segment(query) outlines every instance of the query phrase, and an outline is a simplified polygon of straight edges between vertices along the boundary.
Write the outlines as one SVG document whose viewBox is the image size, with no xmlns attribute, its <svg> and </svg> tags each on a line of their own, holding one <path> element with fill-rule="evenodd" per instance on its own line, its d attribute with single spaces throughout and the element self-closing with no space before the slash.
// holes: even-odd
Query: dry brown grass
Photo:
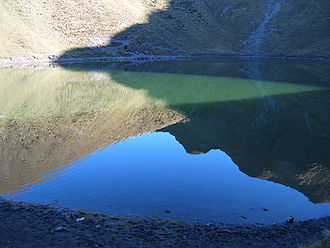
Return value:
<svg viewBox="0 0 330 248">
<path fill-rule="evenodd" d="M 129 46 L 130 51 L 149 52 L 155 54 L 181 53 L 242 54 L 246 53 L 242 46 L 243 42 L 256 27 L 263 21 L 265 9 L 265 1 L 221 0 L 189 1 L 169 0 L 54 0 L 33 1 L 12 0 L 0 0 L 0 58 L 23 56 L 47 57 L 52 54 L 59 55 L 68 50 L 81 47 L 93 47 L 106 46 L 114 36 L 129 41 L 134 40 Z M 269 22 L 269 28 L 274 31 L 266 37 L 264 55 L 313 56 L 330 57 L 330 33 L 328 27 L 330 20 L 330 2 L 326 0 L 320 0 L 316 5 L 310 1 L 293 0 L 285 3 L 277 16 Z M 107 52 L 101 55 L 111 56 L 116 55 L 127 55 L 126 49 L 120 49 L 114 54 Z M 88 51 L 88 56 L 96 56 L 95 51 Z"/>
<path fill-rule="evenodd" d="M 93 0 L 89 1 L 79 0 L 53 0 L 34 1 L 12 0 L 0 0 L 0 30 L 1 34 L 0 39 L 0 58 L 6 58 L 10 56 L 41 56 L 53 54 L 59 54 L 64 51 L 71 48 L 85 46 L 101 45 L 107 43 L 110 37 L 134 24 L 147 22 L 148 15 L 153 11 L 166 6 L 166 0 L 158 0 L 156 4 L 151 4 L 155 1 L 149 0 Z"/>
</svg>

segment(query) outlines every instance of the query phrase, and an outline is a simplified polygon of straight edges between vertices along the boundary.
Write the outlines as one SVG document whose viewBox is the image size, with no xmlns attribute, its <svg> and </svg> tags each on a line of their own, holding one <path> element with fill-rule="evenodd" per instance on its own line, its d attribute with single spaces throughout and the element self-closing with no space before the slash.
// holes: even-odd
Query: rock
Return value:
<svg viewBox="0 0 330 248">
<path fill-rule="evenodd" d="M 286 223 L 289 224 L 293 224 L 294 222 L 294 218 L 295 217 L 291 216 L 287 218 Z"/>
<path fill-rule="evenodd" d="M 55 55 L 51 55 L 47 57 L 49 58 L 47 59 L 53 60 L 57 59 L 57 56 Z"/>
<path fill-rule="evenodd" d="M 85 220 L 85 217 L 80 218 L 76 219 L 76 222 L 80 222 Z"/>
<path fill-rule="evenodd" d="M 63 232 L 67 230 L 63 227 L 58 227 L 54 230 L 57 232 Z"/>
</svg>

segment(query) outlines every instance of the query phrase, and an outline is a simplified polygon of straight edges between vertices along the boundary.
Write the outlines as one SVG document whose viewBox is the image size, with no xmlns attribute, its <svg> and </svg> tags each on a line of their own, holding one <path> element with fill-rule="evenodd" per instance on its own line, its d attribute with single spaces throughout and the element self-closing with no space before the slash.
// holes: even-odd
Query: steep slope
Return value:
<svg viewBox="0 0 330 248">
<path fill-rule="evenodd" d="M 157 4 L 151 4 L 153 1 L 143 0 L 93 0 L 89 1 L 81 0 L 56 0 L 52 1 L 48 0 L 41 1 L 5 0 L 0 0 L 0 29 L 1 33 L 0 42 L 0 57 L 5 58 L 12 56 L 41 56 L 55 54 L 59 54 L 67 49 L 75 47 L 92 46 L 107 43 L 110 37 L 130 26 L 139 23 L 143 23 L 147 22 L 147 17 L 150 12 L 165 7 L 167 1 L 157 1 Z"/>
<path fill-rule="evenodd" d="M 0 57 L 5 58 L 12 56 L 44 56 L 53 54 L 67 56 L 105 56 L 144 54 L 231 54 L 317 57 L 330 57 L 330 2 L 326 0 L 313 1 L 309 0 L 258 0 L 254 1 L 232 0 L 125 0 L 121 1 L 117 0 L 86 1 L 82 0 L 27 1 L 17 0 L 13 1 L 1 0 L 0 25 L 1 36 Z"/>
</svg>

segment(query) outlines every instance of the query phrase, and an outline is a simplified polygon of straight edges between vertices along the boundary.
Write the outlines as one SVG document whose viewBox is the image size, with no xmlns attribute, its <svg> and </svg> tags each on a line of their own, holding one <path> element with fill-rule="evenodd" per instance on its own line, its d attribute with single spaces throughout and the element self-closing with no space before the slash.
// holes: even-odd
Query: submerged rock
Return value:
<svg viewBox="0 0 330 248">
<path fill-rule="evenodd" d="M 294 222 L 294 217 L 291 216 L 287 218 L 286 223 L 289 224 L 293 224 Z"/>
<path fill-rule="evenodd" d="M 63 232 L 67 230 L 63 227 L 58 227 L 54 230 L 57 232 Z"/>
<path fill-rule="evenodd" d="M 85 220 L 85 217 L 80 218 L 76 219 L 76 222 L 80 222 Z"/>
</svg>

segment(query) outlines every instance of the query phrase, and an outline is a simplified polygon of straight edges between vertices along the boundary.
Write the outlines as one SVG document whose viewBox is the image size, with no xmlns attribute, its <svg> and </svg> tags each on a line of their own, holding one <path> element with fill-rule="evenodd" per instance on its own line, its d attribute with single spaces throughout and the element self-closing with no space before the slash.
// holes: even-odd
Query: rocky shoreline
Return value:
<svg viewBox="0 0 330 248">
<path fill-rule="evenodd" d="M 31 247 L 140 247 L 244 247 L 302 247 L 323 238 L 323 231 L 330 228 L 330 216 L 291 224 L 287 223 L 268 225 L 254 225 L 202 224 L 196 223 L 190 224 L 178 221 L 169 221 L 156 218 L 113 216 L 79 210 L 66 209 L 53 205 L 43 205 L 28 203 L 22 203 L 1 199 L 0 204 L 0 247 L 22 247 L 26 248 Z"/>
<path fill-rule="evenodd" d="M 112 56 L 92 57 L 94 56 L 88 57 L 70 57 L 60 58 L 54 55 L 51 55 L 47 57 L 42 57 L 38 58 L 33 56 L 31 57 L 16 57 L 6 58 L 0 59 L 0 67 L 11 67 L 15 68 L 19 67 L 36 66 L 54 66 L 62 64 L 81 63 L 87 63 L 110 62 L 119 62 L 140 61 L 140 60 L 147 61 L 154 60 L 154 61 L 164 60 L 168 60 L 189 59 L 195 57 L 191 55 L 152 55 L 130 56 L 116 56 L 110 57 Z"/>
<path fill-rule="evenodd" d="M 35 66 L 53 66 L 69 64 L 84 63 L 101 63 L 99 62 L 107 63 L 113 62 L 150 61 L 173 60 L 206 59 L 224 59 L 228 58 L 245 59 L 274 59 L 278 60 L 317 61 L 330 62 L 330 58 L 326 57 L 303 57 L 281 56 L 253 56 L 234 54 L 230 55 L 224 54 L 205 54 L 195 55 L 191 54 L 171 55 L 148 55 L 140 54 L 142 55 L 126 56 L 106 56 L 96 57 L 92 56 L 84 57 L 59 57 L 54 55 L 39 57 L 32 56 L 26 57 L 27 56 L 4 58 L 0 58 L 0 67 L 8 67 L 17 68 Z"/>
</svg>

